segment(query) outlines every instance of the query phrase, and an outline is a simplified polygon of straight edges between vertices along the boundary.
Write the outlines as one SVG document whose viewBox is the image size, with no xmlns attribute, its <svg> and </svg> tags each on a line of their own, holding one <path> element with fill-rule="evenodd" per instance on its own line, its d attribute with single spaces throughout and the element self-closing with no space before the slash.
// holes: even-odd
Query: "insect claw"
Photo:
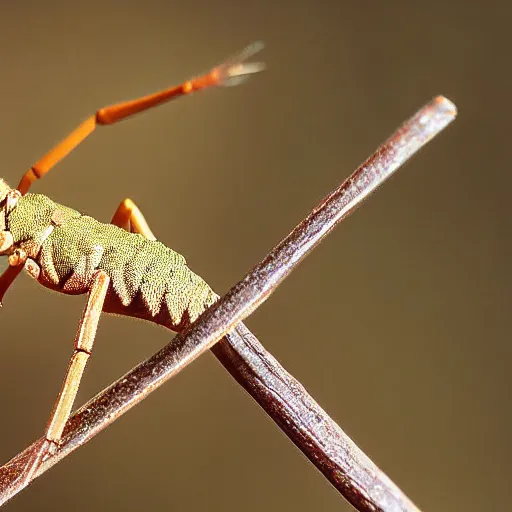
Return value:
<svg viewBox="0 0 512 512">
<path fill-rule="evenodd" d="M 245 82 L 249 77 L 249 75 L 259 72 L 265 69 L 265 64 L 261 62 L 244 62 L 255 54 L 263 49 L 264 45 L 262 41 L 256 41 L 248 46 L 238 54 L 229 59 L 225 62 L 214 69 L 212 73 L 217 74 L 218 86 L 234 86 Z"/>
<path fill-rule="evenodd" d="M 26 252 L 22 249 L 19 248 L 14 250 L 13 254 L 9 255 L 8 260 L 10 266 L 14 267 L 23 265 L 26 261 L 27 260 L 27 256 Z"/>
<path fill-rule="evenodd" d="M 31 482 L 35 475 L 41 464 L 48 456 L 52 454 L 52 441 L 45 439 L 41 442 L 37 442 L 32 448 L 32 451 L 26 461 L 26 464 L 18 477 L 19 484 L 21 488 L 25 487 Z"/>
</svg>

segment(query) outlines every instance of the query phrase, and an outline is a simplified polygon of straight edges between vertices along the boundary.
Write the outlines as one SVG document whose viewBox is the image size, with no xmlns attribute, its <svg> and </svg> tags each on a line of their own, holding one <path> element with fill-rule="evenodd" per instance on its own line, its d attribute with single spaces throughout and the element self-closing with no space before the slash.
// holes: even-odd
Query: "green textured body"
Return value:
<svg viewBox="0 0 512 512">
<path fill-rule="evenodd" d="M 78 294 L 87 293 L 96 270 L 104 270 L 111 279 L 103 311 L 138 317 L 161 324 L 178 331 L 195 319 L 218 298 L 205 281 L 188 268 L 184 257 L 157 241 L 149 240 L 138 234 L 130 233 L 114 225 L 102 223 L 73 209 L 63 206 L 40 194 L 27 194 L 21 198 L 6 220 L 16 246 L 22 247 L 39 268 L 37 279 L 44 286 L 63 293 Z"/>
</svg>

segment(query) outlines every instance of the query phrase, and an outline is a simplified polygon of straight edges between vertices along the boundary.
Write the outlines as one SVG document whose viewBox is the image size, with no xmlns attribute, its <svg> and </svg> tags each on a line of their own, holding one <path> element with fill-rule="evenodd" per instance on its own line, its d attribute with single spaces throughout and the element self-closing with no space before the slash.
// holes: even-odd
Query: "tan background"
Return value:
<svg viewBox="0 0 512 512">
<path fill-rule="evenodd" d="M 170 105 L 94 135 L 34 189 L 107 222 L 122 197 L 135 198 L 160 239 L 186 255 L 190 265 L 222 294 L 269 251 L 318 201 L 353 170 L 403 120 L 436 94 L 443 93 L 459 105 L 460 118 L 327 240 L 250 320 L 247 324 L 360 445 L 424 511 L 481 511 L 507 508 L 511 475 L 510 336 L 510 90 L 510 2 L 351 2 L 327 0 L 236 2 L 147 0 L 143 2 L 0 2 L 1 175 L 14 186 L 24 170 L 96 107 L 144 94 L 202 72 L 254 39 L 264 39 L 268 71 L 243 87 L 208 92 Z M 207 355 L 11 502 L 6 510 L 248 510 L 350 510 L 334 490 L 240 389 L 211 355 Z M 84 300 L 49 293 L 23 276 L 7 296 L 1 315 L 0 387 L 1 391 L 0 459 L 5 461 L 41 434 L 61 381 Z M 80 404 L 169 340 L 167 331 L 131 319 L 104 317 L 93 357 L 81 390 Z"/>
</svg>

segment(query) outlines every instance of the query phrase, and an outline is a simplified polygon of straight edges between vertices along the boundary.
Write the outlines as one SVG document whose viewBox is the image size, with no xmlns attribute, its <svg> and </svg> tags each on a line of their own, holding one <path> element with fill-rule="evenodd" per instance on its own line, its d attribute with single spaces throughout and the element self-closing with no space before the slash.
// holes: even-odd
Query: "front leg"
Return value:
<svg viewBox="0 0 512 512">
<path fill-rule="evenodd" d="M 0 255 L 9 255 L 8 257 L 9 267 L 4 271 L 0 277 L 0 306 L 2 306 L 3 297 L 23 268 L 26 260 L 26 253 L 20 249 L 13 250 L 13 237 L 9 231 L 0 231 Z"/>
</svg>

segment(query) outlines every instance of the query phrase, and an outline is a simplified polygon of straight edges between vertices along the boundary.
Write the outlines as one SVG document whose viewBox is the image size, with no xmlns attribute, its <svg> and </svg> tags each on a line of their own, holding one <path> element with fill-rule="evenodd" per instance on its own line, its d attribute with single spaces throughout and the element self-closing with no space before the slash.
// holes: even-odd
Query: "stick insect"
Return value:
<svg viewBox="0 0 512 512">
<path fill-rule="evenodd" d="M 8 257 L 9 266 L 0 277 L 0 306 L 7 290 L 23 269 L 43 286 L 64 294 L 89 294 L 74 342 L 74 348 L 60 393 L 57 398 L 45 431 L 45 441 L 27 464 L 20 478 L 28 482 L 44 459 L 58 446 L 68 419 L 88 360 L 91 354 L 101 312 L 121 314 L 151 321 L 178 332 L 184 329 L 219 298 L 205 281 L 189 269 L 184 257 L 157 241 L 138 207 L 129 198 L 122 201 L 109 224 L 102 223 L 73 209 L 56 203 L 44 195 L 28 193 L 30 186 L 44 175 L 94 131 L 97 126 L 113 124 L 126 118 L 179 97 L 211 87 L 237 85 L 265 67 L 262 63 L 244 62 L 263 48 L 258 41 L 249 46 L 237 55 L 203 75 L 178 85 L 141 98 L 100 109 L 81 124 L 26 172 L 15 190 L 0 178 L 0 254 Z"/>
</svg>

